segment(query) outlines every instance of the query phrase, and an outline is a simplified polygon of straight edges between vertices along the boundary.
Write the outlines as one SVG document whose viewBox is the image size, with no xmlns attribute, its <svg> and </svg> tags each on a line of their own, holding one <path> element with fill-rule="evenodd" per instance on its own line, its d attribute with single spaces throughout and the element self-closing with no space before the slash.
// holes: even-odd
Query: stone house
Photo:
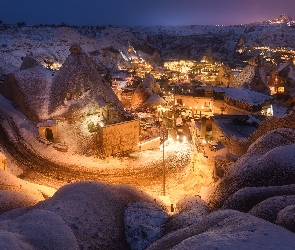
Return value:
<svg viewBox="0 0 295 250">
<path fill-rule="evenodd" d="M 53 142 L 57 140 L 57 121 L 55 120 L 46 120 L 48 121 L 38 123 L 37 125 L 38 131 L 39 136 L 48 140 L 49 141 Z"/>
<path fill-rule="evenodd" d="M 273 71 L 269 80 L 269 84 L 272 94 L 276 94 L 279 98 L 286 99 L 293 95 L 294 94 L 295 84 L 295 67 L 292 61 L 290 61 L 281 65 L 276 69 L 278 70 Z"/>
<path fill-rule="evenodd" d="M 113 155 L 135 151 L 139 151 L 139 135 L 140 129 L 139 120 L 128 121 L 109 125 L 103 126 L 98 126 L 99 135 L 98 136 L 98 140 L 104 155 L 108 156 L 109 155 Z"/>
</svg>

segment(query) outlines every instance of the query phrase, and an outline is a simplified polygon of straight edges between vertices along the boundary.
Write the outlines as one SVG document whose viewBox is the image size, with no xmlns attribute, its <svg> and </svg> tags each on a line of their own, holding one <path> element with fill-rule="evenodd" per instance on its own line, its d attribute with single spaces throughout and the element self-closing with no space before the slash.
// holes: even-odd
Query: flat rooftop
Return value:
<svg viewBox="0 0 295 250">
<path fill-rule="evenodd" d="M 226 118 L 224 119 L 214 118 L 214 120 L 227 137 L 229 138 L 232 136 L 239 138 L 247 138 L 258 129 L 257 128 L 255 125 L 248 124 L 247 119 L 232 118 L 234 119 Z"/>
</svg>

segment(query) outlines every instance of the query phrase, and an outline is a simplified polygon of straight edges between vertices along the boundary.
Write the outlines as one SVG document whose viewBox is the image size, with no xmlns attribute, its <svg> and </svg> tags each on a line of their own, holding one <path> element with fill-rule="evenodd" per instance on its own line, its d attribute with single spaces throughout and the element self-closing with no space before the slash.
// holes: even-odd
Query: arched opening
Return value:
<svg viewBox="0 0 295 250">
<path fill-rule="evenodd" d="M 45 132 L 45 136 L 47 140 L 52 141 L 54 140 L 53 133 L 51 129 L 47 128 L 46 128 Z"/>
</svg>

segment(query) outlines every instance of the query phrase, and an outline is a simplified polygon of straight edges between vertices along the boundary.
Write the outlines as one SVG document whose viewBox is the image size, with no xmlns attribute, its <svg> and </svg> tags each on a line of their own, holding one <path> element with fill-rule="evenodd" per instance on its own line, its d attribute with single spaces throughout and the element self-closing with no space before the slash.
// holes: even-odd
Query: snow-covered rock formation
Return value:
<svg viewBox="0 0 295 250">
<path fill-rule="evenodd" d="M 122 105 L 118 98 L 110 86 L 104 82 L 101 75 L 99 74 L 97 66 L 93 60 L 83 52 L 79 45 L 74 45 L 70 48 L 71 53 L 66 60 L 54 78 L 53 78 L 50 97 L 49 112 L 53 114 L 54 117 L 75 117 L 87 114 L 93 114 L 102 107 L 108 105 L 114 109 L 118 113 L 122 111 Z"/>
<path fill-rule="evenodd" d="M 233 82 L 235 78 L 233 73 L 231 69 L 228 64 L 222 64 L 218 72 L 218 74 L 215 81 L 214 85 L 219 86 L 228 86 Z"/>
<path fill-rule="evenodd" d="M 278 186 L 291 184 L 295 184 L 295 169 L 294 165 L 295 157 L 295 143 L 294 145 L 295 137 L 295 129 L 277 129 L 269 132 L 265 135 L 261 137 L 249 147 L 248 151 L 236 162 L 234 166 L 221 181 L 211 196 L 209 203 L 212 209 L 219 209 L 226 201 L 229 197 L 239 190 L 246 187 Z"/>
<path fill-rule="evenodd" d="M 52 77 L 52 72 L 40 66 L 35 67 L 26 69 L 27 70 L 21 70 L 14 74 L 8 74 L 5 79 L 3 84 L 0 87 L 0 91 L 2 95 L 11 101 L 32 121 L 38 121 L 48 119 L 48 112 L 49 96 L 51 87 Z"/>
<path fill-rule="evenodd" d="M 232 249 L 292 249 L 295 243 L 295 238 L 293 233 L 281 227 L 246 213 L 233 210 L 222 210 L 210 213 L 207 206 L 200 199 L 188 198 L 179 203 L 181 210 L 178 215 L 182 214 L 186 221 L 178 220 L 179 225 L 163 235 L 163 230 L 169 215 L 161 205 L 156 203 L 152 197 L 128 185 L 111 185 L 97 182 L 88 181 L 66 185 L 58 190 L 52 198 L 32 206 L 14 209 L 0 215 L 0 224 L 1 228 L 0 241 L 1 247 L 7 249 L 86 249 L 132 249 L 141 250 L 146 249 L 150 250 L 157 249 L 207 249 L 211 248 Z M 190 224 L 188 218 L 192 218 Z"/>
<path fill-rule="evenodd" d="M 257 56 L 248 61 L 249 65 L 245 67 L 243 71 L 238 75 L 230 85 L 230 87 L 240 88 L 244 88 L 270 95 L 270 90 L 268 86 L 263 65 L 262 64 L 262 60 L 263 59 L 258 56 Z"/>
<path fill-rule="evenodd" d="M 232 210 L 221 210 L 209 214 L 193 225 L 177 230 L 166 235 L 146 249 L 149 250 L 156 250 L 161 249 L 165 250 L 174 249 L 180 250 L 205 249 L 258 249 L 267 249 L 276 248 L 289 250 L 293 247 L 292 245 L 295 240 L 294 234 L 287 230 L 278 226 L 258 218 L 251 215 Z"/>
<path fill-rule="evenodd" d="M 61 68 L 55 76 L 53 72 L 45 68 L 38 66 L 19 71 L 14 74 L 8 74 L 0 88 L 2 94 L 8 99 L 15 103 L 18 108 L 31 120 L 36 121 L 42 121 L 50 118 L 67 117 L 75 117 L 83 115 L 95 114 L 102 107 L 107 106 L 114 111 L 114 116 L 118 116 L 122 109 L 122 105 L 118 98 L 111 88 L 102 78 L 94 61 L 82 51 L 81 47 L 78 46 L 75 51 L 72 46 L 72 54 L 70 54 Z"/>
<path fill-rule="evenodd" d="M 159 105 L 164 103 L 165 101 L 157 95 L 160 93 L 160 87 L 158 83 L 156 83 L 154 76 L 150 73 L 148 73 L 144 79 L 142 83 L 139 84 L 134 93 L 131 100 L 131 105 L 134 109 L 135 108 L 145 105 L 149 106 L 149 105 L 153 106 L 154 104 Z"/>
</svg>

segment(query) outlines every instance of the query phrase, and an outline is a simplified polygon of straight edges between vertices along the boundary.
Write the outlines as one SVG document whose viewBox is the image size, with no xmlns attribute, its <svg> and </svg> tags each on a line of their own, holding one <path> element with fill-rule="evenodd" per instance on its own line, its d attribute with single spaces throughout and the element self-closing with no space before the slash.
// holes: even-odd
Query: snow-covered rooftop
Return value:
<svg viewBox="0 0 295 250">
<path fill-rule="evenodd" d="M 267 100 L 271 100 L 272 99 L 270 96 L 247 89 L 241 88 L 224 88 L 225 92 L 225 96 L 228 98 L 253 105 L 255 105 L 264 104 Z"/>
</svg>

